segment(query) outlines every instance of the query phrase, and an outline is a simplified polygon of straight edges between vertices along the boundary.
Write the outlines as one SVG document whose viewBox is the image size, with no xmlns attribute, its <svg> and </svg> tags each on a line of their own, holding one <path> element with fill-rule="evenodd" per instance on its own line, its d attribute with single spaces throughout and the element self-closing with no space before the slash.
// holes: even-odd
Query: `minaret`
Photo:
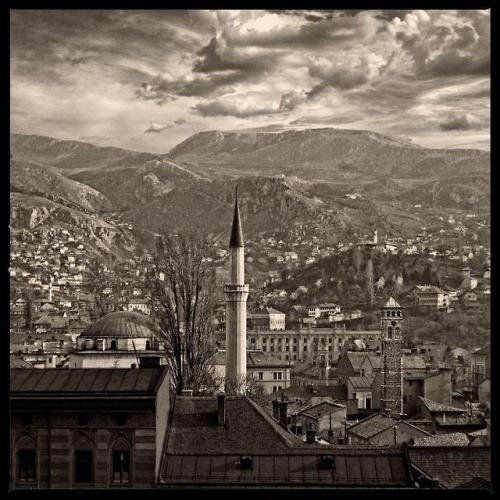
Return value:
<svg viewBox="0 0 500 500">
<path fill-rule="evenodd" d="M 237 387 L 246 379 L 246 303 L 250 289 L 244 282 L 244 248 L 239 209 L 237 191 L 236 192 L 235 206 L 229 246 L 230 258 L 230 283 L 224 286 L 224 291 L 226 302 L 226 387 Z"/>
<path fill-rule="evenodd" d="M 402 347 L 403 342 L 401 329 L 403 318 L 401 306 L 391 297 L 381 310 L 381 333 L 382 355 L 382 369 L 381 374 L 382 378 L 381 389 L 381 411 L 389 410 L 394 415 L 403 415 L 402 386 L 402 363 L 403 362 Z"/>
</svg>

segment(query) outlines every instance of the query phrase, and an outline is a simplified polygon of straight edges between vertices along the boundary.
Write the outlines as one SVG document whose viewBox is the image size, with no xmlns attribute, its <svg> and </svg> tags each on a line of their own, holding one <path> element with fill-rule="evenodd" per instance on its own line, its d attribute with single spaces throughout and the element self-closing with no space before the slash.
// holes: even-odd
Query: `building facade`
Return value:
<svg viewBox="0 0 500 500">
<path fill-rule="evenodd" d="M 12 488 L 77 488 L 150 488 L 155 485 L 159 470 L 170 405 L 169 392 L 170 379 L 165 368 L 63 370 L 59 369 L 21 369 L 11 369 L 10 387 L 11 393 L 11 458 L 10 482 Z"/>
</svg>

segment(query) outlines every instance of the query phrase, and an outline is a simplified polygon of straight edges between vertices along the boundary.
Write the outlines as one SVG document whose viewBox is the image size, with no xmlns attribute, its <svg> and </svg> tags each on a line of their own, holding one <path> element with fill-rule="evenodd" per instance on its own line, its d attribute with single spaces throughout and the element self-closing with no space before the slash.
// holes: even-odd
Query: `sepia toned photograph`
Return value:
<svg viewBox="0 0 500 500">
<path fill-rule="evenodd" d="M 9 492 L 66 490 L 69 498 L 77 492 L 151 490 L 167 496 L 181 490 L 294 490 L 305 495 L 322 490 L 388 490 L 463 490 L 472 495 L 493 492 L 491 453 L 490 97 L 491 9 L 326 10 L 22 9 L 10 9 L 10 264 L 9 464 Z"/>
</svg>

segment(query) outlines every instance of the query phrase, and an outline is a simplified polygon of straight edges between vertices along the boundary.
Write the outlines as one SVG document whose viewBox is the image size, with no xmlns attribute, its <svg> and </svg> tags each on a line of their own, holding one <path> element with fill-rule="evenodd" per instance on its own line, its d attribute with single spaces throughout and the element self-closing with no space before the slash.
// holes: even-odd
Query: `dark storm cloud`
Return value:
<svg viewBox="0 0 500 500">
<path fill-rule="evenodd" d="M 480 129 L 484 127 L 485 125 L 481 123 L 481 120 L 471 114 L 467 113 L 461 114 L 453 113 L 448 116 L 447 119 L 440 123 L 439 126 L 441 130 L 448 131 L 463 130 Z"/>
</svg>

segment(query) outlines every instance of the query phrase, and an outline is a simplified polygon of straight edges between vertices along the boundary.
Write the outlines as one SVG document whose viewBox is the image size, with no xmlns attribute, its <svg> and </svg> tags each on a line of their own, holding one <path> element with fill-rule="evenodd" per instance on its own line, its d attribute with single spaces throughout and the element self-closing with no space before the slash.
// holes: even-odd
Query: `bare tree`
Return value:
<svg viewBox="0 0 500 500">
<path fill-rule="evenodd" d="M 205 260 L 209 249 L 209 241 L 192 233 L 186 233 L 172 236 L 164 234 L 157 237 L 157 246 L 152 268 L 149 272 L 147 280 L 150 296 L 151 316 L 156 325 L 165 349 L 166 359 L 177 395 L 186 387 L 199 391 L 206 382 L 210 369 L 208 361 L 215 350 L 213 340 L 213 316 L 216 304 L 215 275 L 213 267 Z"/>
</svg>

